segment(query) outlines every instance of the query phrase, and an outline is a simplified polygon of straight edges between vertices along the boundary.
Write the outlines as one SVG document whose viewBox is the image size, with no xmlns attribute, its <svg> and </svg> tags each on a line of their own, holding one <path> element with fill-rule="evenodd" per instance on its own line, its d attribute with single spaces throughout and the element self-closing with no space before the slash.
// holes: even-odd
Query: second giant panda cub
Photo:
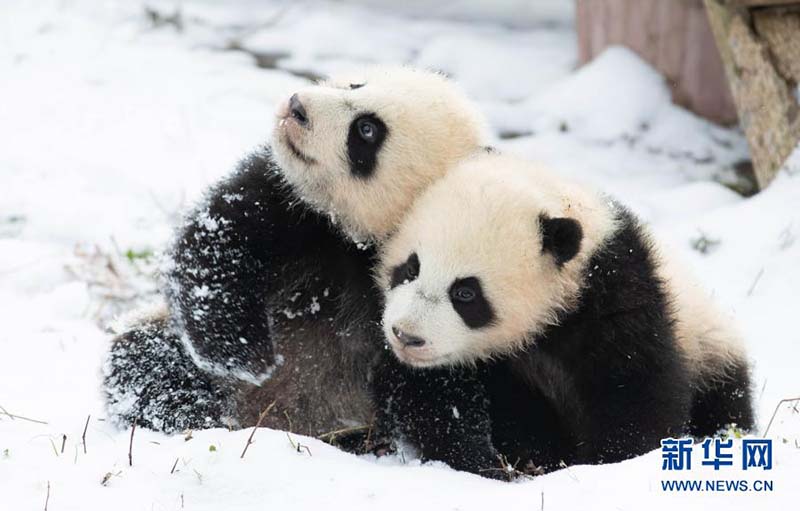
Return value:
<svg viewBox="0 0 800 511">
<path fill-rule="evenodd" d="M 660 257 L 643 226 L 627 209 L 600 195 L 515 158 L 490 154 L 468 159 L 422 195 L 394 237 L 383 248 L 378 280 L 386 296 L 383 329 L 394 354 L 406 367 L 387 364 L 375 375 L 374 386 L 382 428 L 420 448 L 423 458 L 441 460 L 456 468 L 492 476 L 503 456 L 512 464 L 539 472 L 567 464 L 616 462 L 657 448 L 662 438 L 686 434 L 709 435 L 732 422 L 745 429 L 753 427 L 748 364 L 738 339 L 705 296 L 685 280 L 679 280 L 670 263 Z"/>
</svg>

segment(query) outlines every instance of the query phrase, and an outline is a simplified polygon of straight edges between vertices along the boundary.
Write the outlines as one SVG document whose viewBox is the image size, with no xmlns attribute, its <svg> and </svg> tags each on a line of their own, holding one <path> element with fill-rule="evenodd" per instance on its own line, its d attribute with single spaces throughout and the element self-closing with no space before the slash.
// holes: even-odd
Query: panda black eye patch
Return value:
<svg viewBox="0 0 800 511">
<path fill-rule="evenodd" d="M 467 326 L 473 329 L 477 329 L 492 324 L 495 318 L 494 310 L 482 291 L 482 287 L 479 279 L 473 276 L 465 278 L 457 279 L 452 283 L 449 289 L 448 294 L 453 307 Z"/>
<path fill-rule="evenodd" d="M 416 253 L 412 253 L 404 263 L 397 266 L 392 269 L 390 285 L 390 289 L 394 289 L 398 285 L 414 281 L 418 277 L 420 269 L 420 264 L 419 259 Z"/>
<path fill-rule="evenodd" d="M 347 150 L 352 174 L 361 178 L 368 178 L 374 171 L 377 165 L 377 159 L 378 153 L 386 138 L 388 130 L 384 122 L 376 115 L 368 112 L 357 117 L 351 122 L 347 140 Z"/>
</svg>

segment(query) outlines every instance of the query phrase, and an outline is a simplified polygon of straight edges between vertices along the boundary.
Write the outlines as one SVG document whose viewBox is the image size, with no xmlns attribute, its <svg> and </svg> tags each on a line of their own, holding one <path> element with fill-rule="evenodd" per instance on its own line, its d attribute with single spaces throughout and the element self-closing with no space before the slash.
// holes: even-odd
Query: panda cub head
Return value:
<svg viewBox="0 0 800 511">
<path fill-rule="evenodd" d="M 417 69 L 377 67 L 339 77 L 299 90 L 278 108 L 276 125 L 272 138 L 274 153 L 287 181 L 316 209 L 331 215 L 354 238 L 381 238 L 391 231 L 419 193 L 453 165 L 486 143 L 487 137 L 483 118 L 458 87 L 442 75 Z"/>
<path fill-rule="evenodd" d="M 474 156 L 458 166 L 421 196 L 394 236 L 383 246 L 377 280 L 385 293 L 384 334 L 399 360 L 417 367 L 470 363 L 515 351 L 534 339 L 545 327 L 555 323 L 560 312 L 576 307 L 587 260 L 614 228 L 613 214 L 601 197 L 554 176 L 529 163 L 506 156 L 493 154 Z"/>
</svg>

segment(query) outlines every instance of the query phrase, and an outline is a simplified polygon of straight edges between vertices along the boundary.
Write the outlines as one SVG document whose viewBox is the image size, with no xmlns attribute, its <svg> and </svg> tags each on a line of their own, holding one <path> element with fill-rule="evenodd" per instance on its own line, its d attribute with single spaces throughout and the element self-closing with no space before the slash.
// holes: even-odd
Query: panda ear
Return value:
<svg viewBox="0 0 800 511">
<path fill-rule="evenodd" d="M 573 219 L 564 217 L 558 218 L 550 218 L 544 214 L 540 214 L 539 219 L 542 236 L 542 252 L 549 253 L 554 257 L 556 263 L 559 267 L 570 260 L 578 254 L 583 236 L 582 228 L 579 222 Z"/>
</svg>

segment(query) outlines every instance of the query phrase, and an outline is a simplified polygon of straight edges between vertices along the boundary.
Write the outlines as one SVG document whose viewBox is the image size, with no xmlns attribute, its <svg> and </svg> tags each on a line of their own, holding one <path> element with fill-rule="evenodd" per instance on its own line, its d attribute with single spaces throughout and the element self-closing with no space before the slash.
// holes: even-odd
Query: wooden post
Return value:
<svg viewBox="0 0 800 511">
<path fill-rule="evenodd" d="M 580 63 L 587 63 L 610 45 L 623 45 L 633 50 L 663 74 L 670 85 L 674 102 L 718 123 L 731 124 L 736 121 L 737 115 L 724 70 L 704 8 L 702 0 L 576 0 L 576 20 Z"/>
<path fill-rule="evenodd" d="M 747 136 L 757 181 L 760 188 L 766 187 L 800 141 L 800 93 L 797 86 L 800 81 L 800 0 L 704 0 L 713 31 L 732 90 L 742 126 Z"/>
</svg>

